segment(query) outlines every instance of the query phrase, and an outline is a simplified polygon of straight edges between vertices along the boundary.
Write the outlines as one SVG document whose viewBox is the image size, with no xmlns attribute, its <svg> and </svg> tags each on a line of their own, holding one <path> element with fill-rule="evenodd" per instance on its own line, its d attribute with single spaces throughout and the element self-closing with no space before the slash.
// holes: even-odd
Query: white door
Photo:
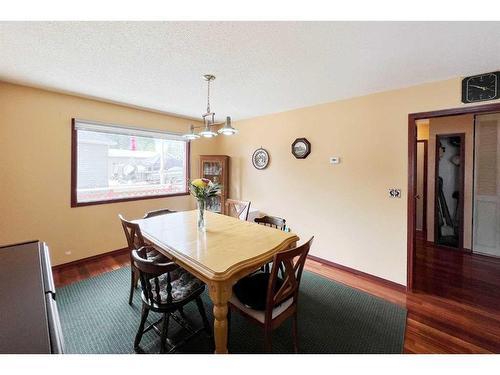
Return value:
<svg viewBox="0 0 500 375">
<path fill-rule="evenodd" d="M 474 179 L 474 208 L 473 251 L 479 253 L 500 256 L 500 114 L 493 114 L 491 115 L 481 115 L 476 117 L 475 128 L 475 156 Z"/>
</svg>

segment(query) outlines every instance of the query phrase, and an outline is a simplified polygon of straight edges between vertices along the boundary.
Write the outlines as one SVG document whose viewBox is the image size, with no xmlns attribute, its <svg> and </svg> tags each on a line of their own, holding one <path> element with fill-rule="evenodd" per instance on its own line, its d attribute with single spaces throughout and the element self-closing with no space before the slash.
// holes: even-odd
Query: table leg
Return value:
<svg viewBox="0 0 500 375">
<path fill-rule="evenodd" d="M 227 319 L 228 303 L 232 293 L 232 285 L 227 282 L 214 282 L 209 284 L 209 294 L 214 306 L 213 305 L 214 327 L 215 353 L 218 354 L 223 354 L 228 353 L 227 346 L 228 323 Z"/>
</svg>

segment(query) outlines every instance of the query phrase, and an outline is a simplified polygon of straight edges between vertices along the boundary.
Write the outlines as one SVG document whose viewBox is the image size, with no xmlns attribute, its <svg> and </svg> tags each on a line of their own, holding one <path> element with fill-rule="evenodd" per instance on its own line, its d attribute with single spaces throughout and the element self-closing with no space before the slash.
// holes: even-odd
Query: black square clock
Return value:
<svg viewBox="0 0 500 375">
<path fill-rule="evenodd" d="M 466 77 L 462 80 L 462 103 L 471 103 L 499 99 L 500 97 L 499 87 L 500 75 L 500 71 L 487 73 Z"/>
</svg>

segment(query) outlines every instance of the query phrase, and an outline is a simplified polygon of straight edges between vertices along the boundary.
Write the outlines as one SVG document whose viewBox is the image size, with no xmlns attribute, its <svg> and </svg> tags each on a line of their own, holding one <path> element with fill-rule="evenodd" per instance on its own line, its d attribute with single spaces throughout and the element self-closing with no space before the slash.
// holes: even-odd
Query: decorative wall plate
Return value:
<svg viewBox="0 0 500 375">
<path fill-rule="evenodd" d="M 311 150 L 311 145 L 309 141 L 305 138 L 297 138 L 292 144 L 292 153 L 296 158 L 300 159 L 304 159 L 310 154 Z"/>
<path fill-rule="evenodd" d="M 268 152 L 264 149 L 262 148 L 258 148 L 260 149 L 255 150 L 252 156 L 252 160 L 253 166 L 257 169 L 261 170 L 266 168 L 268 166 L 269 162 L 269 156 Z"/>
</svg>

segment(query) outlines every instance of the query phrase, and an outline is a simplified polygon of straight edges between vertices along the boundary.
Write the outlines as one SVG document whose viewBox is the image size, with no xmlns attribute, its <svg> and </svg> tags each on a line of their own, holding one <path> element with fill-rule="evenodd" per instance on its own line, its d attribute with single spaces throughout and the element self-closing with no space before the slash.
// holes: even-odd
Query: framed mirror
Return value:
<svg viewBox="0 0 500 375">
<path fill-rule="evenodd" d="M 292 154 L 298 159 L 304 159 L 310 154 L 311 150 L 311 145 L 309 141 L 305 138 L 297 138 L 292 144 Z"/>
</svg>

